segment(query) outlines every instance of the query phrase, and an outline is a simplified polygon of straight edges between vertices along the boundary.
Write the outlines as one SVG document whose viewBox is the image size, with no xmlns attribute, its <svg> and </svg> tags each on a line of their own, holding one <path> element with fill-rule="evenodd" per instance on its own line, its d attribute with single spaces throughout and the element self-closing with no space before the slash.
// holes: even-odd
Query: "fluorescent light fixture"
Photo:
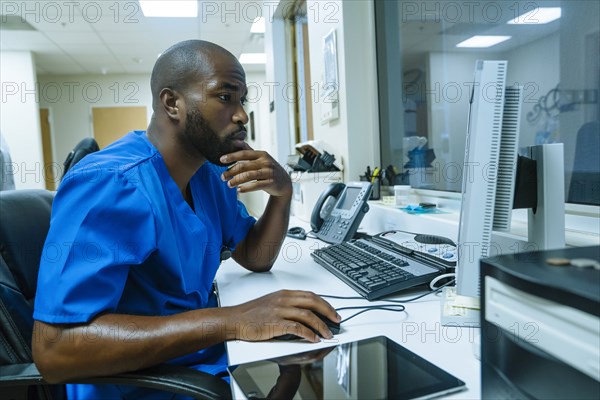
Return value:
<svg viewBox="0 0 600 400">
<path fill-rule="evenodd" d="M 480 35 L 476 35 L 456 45 L 456 47 L 473 48 L 485 48 L 490 47 L 505 41 L 511 38 L 511 36 L 498 36 Z"/>
<path fill-rule="evenodd" d="M 139 0 L 139 2 L 142 12 L 145 17 L 198 17 L 198 5 L 196 0 L 176 0 L 172 1 L 152 0 Z"/>
<path fill-rule="evenodd" d="M 265 18 L 261 16 L 254 19 L 253 23 L 250 30 L 251 33 L 265 33 Z"/>
<path fill-rule="evenodd" d="M 508 21 L 507 24 L 526 24 L 530 25 L 541 24 L 545 24 L 555 20 L 561 18 L 561 7 L 538 7 L 519 16 L 515 18 Z"/>
<path fill-rule="evenodd" d="M 241 64 L 266 64 L 266 54 L 264 53 L 244 53 L 240 55 L 239 60 Z"/>
</svg>

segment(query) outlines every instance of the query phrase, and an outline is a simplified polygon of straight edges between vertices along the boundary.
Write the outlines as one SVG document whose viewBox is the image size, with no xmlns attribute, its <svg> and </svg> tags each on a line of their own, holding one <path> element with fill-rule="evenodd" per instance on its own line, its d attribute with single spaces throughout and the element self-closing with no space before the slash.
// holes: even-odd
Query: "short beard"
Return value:
<svg viewBox="0 0 600 400">
<path fill-rule="evenodd" d="M 195 152 L 200 153 L 205 159 L 214 164 L 221 166 L 227 165 L 220 162 L 220 157 L 232 151 L 227 145 L 227 139 L 222 140 L 217 133 L 209 125 L 207 121 L 196 108 L 187 113 L 185 128 L 183 132 L 183 138 L 186 144 L 191 144 Z"/>
</svg>

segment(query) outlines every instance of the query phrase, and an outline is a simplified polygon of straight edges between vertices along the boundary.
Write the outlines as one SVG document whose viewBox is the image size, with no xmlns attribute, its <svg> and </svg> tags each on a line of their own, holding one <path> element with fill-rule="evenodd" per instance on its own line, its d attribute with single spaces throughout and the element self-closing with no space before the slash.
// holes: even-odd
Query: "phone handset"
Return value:
<svg viewBox="0 0 600 400">
<path fill-rule="evenodd" d="M 335 244 L 352 239 L 358 227 L 364 216 L 369 209 L 367 202 L 371 191 L 371 184 L 367 182 L 351 182 L 346 185 L 342 183 L 333 183 L 322 193 L 314 207 L 311 218 L 311 226 L 317 237 L 326 242 Z"/>
<path fill-rule="evenodd" d="M 342 183 L 333 183 L 328 186 L 326 190 L 321 193 L 313 209 L 311 217 L 311 227 L 314 232 L 318 232 L 326 219 L 328 218 L 336 203 L 341 192 L 345 189 L 346 185 Z"/>
</svg>

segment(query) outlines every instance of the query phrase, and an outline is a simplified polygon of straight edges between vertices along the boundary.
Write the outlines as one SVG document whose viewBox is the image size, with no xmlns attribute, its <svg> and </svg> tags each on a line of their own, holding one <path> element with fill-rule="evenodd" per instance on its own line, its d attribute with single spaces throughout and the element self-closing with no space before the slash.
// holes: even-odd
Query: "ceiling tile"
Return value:
<svg viewBox="0 0 600 400">
<path fill-rule="evenodd" d="M 56 31 L 61 32 L 92 31 L 89 22 L 85 20 L 82 16 L 74 14 L 69 14 L 68 8 L 63 6 L 66 4 L 71 4 L 68 2 L 39 2 L 48 6 L 52 4 L 57 7 L 41 7 L 38 12 L 29 13 L 25 14 L 26 21 L 39 31 Z"/>
<path fill-rule="evenodd" d="M 93 46 L 87 46 L 84 44 L 64 44 L 62 47 L 63 51 L 73 57 L 84 57 L 95 56 L 103 58 L 112 58 L 113 54 L 106 46 L 102 44 Z"/>
<path fill-rule="evenodd" d="M 34 52 L 34 56 L 36 63 L 51 64 L 56 64 L 65 63 L 67 59 L 72 62 L 67 56 L 63 54 L 49 53 L 44 53 Z"/>
<path fill-rule="evenodd" d="M 250 40 L 250 27 L 253 19 L 259 11 L 256 3 L 247 2 L 213 1 L 200 2 L 200 16 L 196 18 L 146 18 L 140 13 L 138 1 L 78 0 L 74 2 L 32 1 L 14 1 L 25 12 L 27 21 L 39 31 L 2 31 L 1 50 L 25 50 L 34 51 L 39 72 L 45 74 L 84 73 L 88 70 L 99 71 L 103 66 L 109 70 L 119 68 L 127 73 L 150 73 L 158 54 L 179 41 L 198 38 L 214 42 L 224 47 L 237 56 L 243 51 L 258 52 L 264 50 L 264 45 Z"/>
<path fill-rule="evenodd" d="M 102 45 L 102 42 L 96 33 L 92 31 L 61 32 L 57 31 L 47 31 L 46 34 L 48 38 L 54 42 L 59 44 L 63 49 L 64 45 L 71 44 L 84 44 L 88 46 L 95 46 Z"/>
<path fill-rule="evenodd" d="M 120 74 L 128 72 L 118 63 L 111 63 L 81 62 L 82 66 L 86 69 L 87 72 L 91 74 Z"/>
<path fill-rule="evenodd" d="M 81 55 L 73 54 L 72 57 L 73 59 L 82 65 L 94 65 L 103 66 L 111 64 L 118 64 L 118 59 L 111 55 L 107 56 L 99 55 Z"/>
<path fill-rule="evenodd" d="M 99 32 L 99 35 L 104 42 L 110 45 L 115 44 L 130 44 L 134 46 L 153 46 L 155 39 L 160 39 L 158 40 L 165 41 L 161 38 L 158 38 L 156 33 L 151 31 L 137 31 L 128 33 L 125 35 L 121 32 L 116 32 L 113 31 L 109 32 Z M 165 37 L 162 34 L 161 37 Z"/>
<path fill-rule="evenodd" d="M 73 63 L 62 62 L 60 63 L 44 63 L 43 68 L 46 74 L 51 75 L 81 74 L 88 72 L 80 66 Z"/>
<path fill-rule="evenodd" d="M 42 33 L 33 31 L 9 31 L 1 31 L 2 41 L 2 50 L 14 50 L 31 51 L 48 50 L 57 53 L 61 51 L 49 40 Z"/>
</svg>

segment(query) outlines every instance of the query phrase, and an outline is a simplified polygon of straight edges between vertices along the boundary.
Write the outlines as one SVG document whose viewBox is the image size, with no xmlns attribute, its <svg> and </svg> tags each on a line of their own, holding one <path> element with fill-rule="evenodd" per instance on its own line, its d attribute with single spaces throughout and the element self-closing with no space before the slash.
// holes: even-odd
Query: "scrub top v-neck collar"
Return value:
<svg viewBox="0 0 600 400">
<path fill-rule="evenodd" d="M 194 207 L 193 208 L 189 205 L 180 191 L 176 183 L 170 174 L 162 155 L 150 141 L 146 132 L 142 136 L 144 140 L 151 150 L 158 166 L 158 170 L 167 186 L 168 190 L 166 191 L 170 201 L 176 206 L 177 211 L 191 218 L 186 218 L 187 226 L 193 231 L 197 231 L 201 229 L 202 220 L 201 216 L 203 208 L 199 197 L 195 192 L 193 183 L 202 169 L 206 164 L 205 162 L 192 177 L 189 183 L 190 193 Z"/>
</svg>

